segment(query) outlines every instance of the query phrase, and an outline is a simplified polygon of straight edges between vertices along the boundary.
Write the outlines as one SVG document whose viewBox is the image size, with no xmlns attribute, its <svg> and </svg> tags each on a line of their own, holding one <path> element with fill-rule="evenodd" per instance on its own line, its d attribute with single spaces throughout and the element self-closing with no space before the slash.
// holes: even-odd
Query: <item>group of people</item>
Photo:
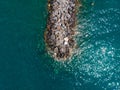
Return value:
<svg viewBox="0 0 120 90">
<path fill-rule="evenodd" d="M 54 57 L 59 60 L 63 60 L 67 59 L 70 55 L 71 52 L 74 47 L 75 43 L 73 36 L 75 31 L 74 29 L 75 25 L 76 14 L 75 9 L 76 9 L 76 5 L 75 1 L 77 0 L 52 0 L 49 2 L 49 6 L 50 10 L 49 13 L 49 17 L 47 25 L 46 38 L 46 42 L 50 51 L 53 55 L 53 57 Z"/>
</svg>

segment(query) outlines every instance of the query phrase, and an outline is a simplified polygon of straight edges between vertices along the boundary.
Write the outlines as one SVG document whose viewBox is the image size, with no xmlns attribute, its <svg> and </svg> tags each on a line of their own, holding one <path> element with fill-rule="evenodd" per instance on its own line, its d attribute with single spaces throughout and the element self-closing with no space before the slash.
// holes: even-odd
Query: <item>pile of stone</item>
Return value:
<svg viewBox="0 0 120 90">
<path fill-rule="evenodd" d="M 75 46 L 75 41 L 73 37 L 75 33 L 74 26 L 75 28 L 76 16 L 76 4 L 77 0 L 50 0 L 48 4 L 49 11 L 49 15 L 48 19 L 47 28 L 45 35 L 45 40 L 47 44 L 47 46 L 49 50 L 49 51 L 55 59 L 60 60 L 65 60 L 71 56 L 71 53 Z"/>
</svg>

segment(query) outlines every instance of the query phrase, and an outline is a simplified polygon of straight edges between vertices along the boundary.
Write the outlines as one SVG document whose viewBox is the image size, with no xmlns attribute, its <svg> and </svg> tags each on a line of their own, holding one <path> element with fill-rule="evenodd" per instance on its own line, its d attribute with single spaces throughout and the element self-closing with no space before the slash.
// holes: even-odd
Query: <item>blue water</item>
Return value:
<svg viewBox="0 0 120 90">
<path fill-rule="evenodd" d="M 80 0 L 82 5 L 79 10 L 78 19 L 78 32 L 79 34 L 75 37 L 78 43 L 77 48 L 72 58 L 67 62 L 61 63 L 63 62 L 57 62 L 52 59 L 47 53 L 45 46 L 44 39 L 44 32 L 46 28 L 47 14 L 47 0 L 1 0 L 0 3 L 0 90 L 120 90 L 120 4 L 119 6 L 120 0 Z M 94 5 L 91 4 L 94 3 Z"/>
</svg>

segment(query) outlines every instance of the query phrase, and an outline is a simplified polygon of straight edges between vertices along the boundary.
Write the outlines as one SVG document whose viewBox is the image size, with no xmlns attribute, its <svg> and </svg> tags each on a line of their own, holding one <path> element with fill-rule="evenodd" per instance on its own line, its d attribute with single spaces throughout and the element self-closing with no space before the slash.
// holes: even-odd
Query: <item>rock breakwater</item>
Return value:
<svg viewBox="0 0 120 90">
<path fill-rule="evenodd" d="M 48 50 L 48 51 L 52 56 L 53 57 L 57 60 L 67 60 L 70 56 L 71 58 L 71 55 L 76 45 L 76 43 L 74 37 L 76 30 L 75 32 L 76 28 L 75 30 L 76 22 L 76 12 L 78 4 L 78 1 L 76 0 L 49 0 L 48 3 L 48 12 L 49 10 L 47 25 L 47 30 L 45 32 L 45 40 Z"/>
</svg>

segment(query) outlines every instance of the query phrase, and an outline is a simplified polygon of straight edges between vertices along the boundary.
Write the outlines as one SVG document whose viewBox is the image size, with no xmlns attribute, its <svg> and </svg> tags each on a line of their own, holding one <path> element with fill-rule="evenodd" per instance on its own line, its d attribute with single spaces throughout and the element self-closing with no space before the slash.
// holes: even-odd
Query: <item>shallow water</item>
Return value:
<svg viewBox="0 0 120 90">
<path fill-rule="evenodd" d="M 24 1 L 12 0 L 7 0 L 5 1 L 1 0 L 0 3 L 0 62 L 0 90 L 49 90 L 47 89 L 54 90 L 119 90 L 120 88 L 120 42 L 119 37 L 120 39 L 120 11 L 119 0 L 81 0 L 82 6 L 79 10 L 78 19 L 79 17 L 78 28 L 79 33 L 76 37 L 78 44 L 77 49 L 74 55 L 70 61 L 64 63 L 55 61 L 48 55 L 45 48 L 44 37 L 44 32 L 46 27 L 47 15 L 47 0 L 29 0 Z M 95 5 L 91 5 L 93 1 Z"/>
</svg>

